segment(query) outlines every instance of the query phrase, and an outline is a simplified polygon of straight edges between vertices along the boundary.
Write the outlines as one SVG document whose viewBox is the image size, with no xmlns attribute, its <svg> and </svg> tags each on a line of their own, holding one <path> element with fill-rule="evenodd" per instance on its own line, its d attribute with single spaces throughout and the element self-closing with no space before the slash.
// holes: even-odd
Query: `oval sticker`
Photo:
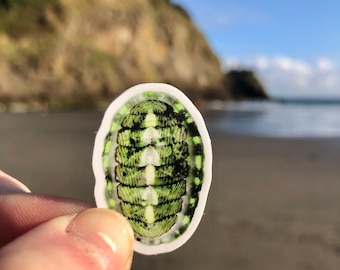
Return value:
<svg viewBox="0 0 340 270">
<path fill-rule="evenodd" d="M 183 245 L 193 234 L 202 218 L 211 182 L 212 172 L 212 150 L 209 135 L 202 117 L 200 113 L 190 100 L 178 89 L 170 85 L 158 83 L 148 83 L 135 86 L 127 90 L 111 103 L 105 113 L 102 123 L 96 136 L 93 155 L 93 168 L 96 180 L 95 189 L 95 199 L 98 207 L 107 208 L 118 211 L 127 218 L 134 231 L 135 237 L 135 251 L 147 255 L 163 253 L 172 251 Z"/>
</svg>

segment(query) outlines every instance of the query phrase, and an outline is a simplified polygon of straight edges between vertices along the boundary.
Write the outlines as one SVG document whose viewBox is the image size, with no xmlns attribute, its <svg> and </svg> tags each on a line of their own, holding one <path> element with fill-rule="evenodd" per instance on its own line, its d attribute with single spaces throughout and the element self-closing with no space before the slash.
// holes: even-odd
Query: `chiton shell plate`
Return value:
<svg viewBox="0 0 340 270">
<path fill-rule="evenodd" d="M 147 83 L 135 86 L 127 90 L 111 103 L 105 113 L 103 120 L 96 136 L 93 157 L 93 168 L 96 180 L 95 189 L 95 199 L 98 207 L 115 210 L 123 214 L 129 221 L 134 231 L 135 237 L 135 251 L 147 255 L 163 253 L 172 251 L 183 245 L 193 234 L 202 218 L 211 182 L 212 154 L 210 138 L 203 119 L 200 113 L 190 100 L 178 89 L 170 85 L 158 83 Z"/>
</svg>

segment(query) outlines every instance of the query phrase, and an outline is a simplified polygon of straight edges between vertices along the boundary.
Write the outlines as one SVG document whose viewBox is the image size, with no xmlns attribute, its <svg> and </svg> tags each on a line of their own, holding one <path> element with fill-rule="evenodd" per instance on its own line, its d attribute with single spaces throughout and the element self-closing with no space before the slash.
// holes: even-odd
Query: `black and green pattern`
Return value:
<svg viewBox="0 0 340 270">
<path fill-rule="evenodd" d="M 198 203 L 200 191 L 202 187 L 204 156 L 203 144 L 195 122 L 190 114 L 180 102 L 171 96 L 164 93 L 144 92 L 126 103 L 113 117 L 111 126 L 105 140 L 103 155 L 103 164 L 107 181 L 106 192 L 106 199 L 110 208 L 120 211 L 130 222 L 137 240 L 148 245 L 154 245 L 171 242 L 185 232 L 190 223 Z"/>
</svg>

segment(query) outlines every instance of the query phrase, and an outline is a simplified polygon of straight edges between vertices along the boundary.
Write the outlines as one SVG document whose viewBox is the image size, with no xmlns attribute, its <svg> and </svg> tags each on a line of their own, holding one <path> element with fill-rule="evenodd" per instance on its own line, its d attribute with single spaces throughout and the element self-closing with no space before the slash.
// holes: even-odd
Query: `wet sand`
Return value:
<svg viewBox="0 0 340 270">
<path fill-rule="evenodd" d="M 166 255 L 150 256 L 135 255 L 133 269 L 189 269 L 276 270 L 297 269 L 310 270 L 314 269 L 333 270 L 340 270 L 340 139 L 269 139 L 226 134 L 213 129 L 211 133 L 214 154 L 213 171 L 213 181 L 205 215 L 198 229 L 188 243 L 176 251 Z M 96 130 L 101 120 L 102 113 L 90 112 L 74 113 L 28 114 L 0 114 L 0 168 L 20 179 L 35 192 L 80 198 L 89 201 L 93 201 L 93 175 L 91 167 L 92 148 Z M 208 118 L 207 123 L 214 120 Z"/>
</svg>

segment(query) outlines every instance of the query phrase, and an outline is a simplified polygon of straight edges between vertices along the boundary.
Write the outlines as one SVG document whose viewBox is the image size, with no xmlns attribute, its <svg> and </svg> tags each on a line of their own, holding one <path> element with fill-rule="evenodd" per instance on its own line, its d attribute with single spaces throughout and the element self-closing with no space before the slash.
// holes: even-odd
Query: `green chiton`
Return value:
<svg viewBox="0 0 340 270">
<path fill-rule="evenodd" d="M 98 207 L 103 207 L 118 211 L 127 218 L 134 231 L 135 237 L 135 251 L 144 254 L 155 254 L 169 252 L 181 246 L 189 239 L 196 229 L 203 214 L 211 181 L 212 152 L 210 139 L 202 116 L 193 104 L 180 90 L 167 84 L 149 83 L 135 86 L 127 90 L 110 104 L 106 112 L 96 137 L 93 158 L 93 168 L 96 179 L 95 198 Z"/>
</svg>

